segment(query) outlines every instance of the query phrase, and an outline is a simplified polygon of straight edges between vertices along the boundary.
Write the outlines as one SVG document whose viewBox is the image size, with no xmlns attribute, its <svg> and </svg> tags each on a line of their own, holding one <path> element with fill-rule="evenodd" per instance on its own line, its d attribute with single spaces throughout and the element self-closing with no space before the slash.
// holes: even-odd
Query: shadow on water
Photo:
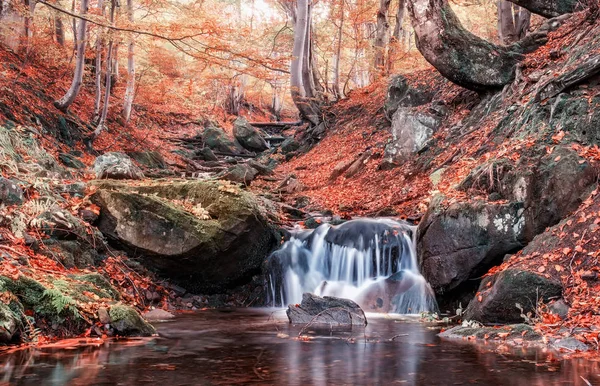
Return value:
<svg viewBox="0 0 600 386">
<path fill-rule="evenodd" d="M 478 346 L 442 341 L 435 335 L 437 331 L 410 319 L 371 315 L 366 329 L 350 331 L 302 331 L 311 338 L 297 339 L 302 327 L 288 325 L 283 311 L 245 309 L 232 312 L 207 311 L 179 317 L 174 321 L 158 324 L 160 338 L 105 342 L 98 347 L 74 347 L 70 349 L 29 349 L 1 356 L 0 379 L 4 384 L 27 385 L 127 385 L 150 384 L 177 385 L 231 385 L 248 384 L 281 385 L 367 385 L 390 384 L 425 385 L 586 385 L 584 378 L 594 385 L 600 384 L 600 368 L 597 362 L 582 360 L 554 360 L 552 356 L 539 350 L 498 350 L 491 352 Z"/>
</svg>

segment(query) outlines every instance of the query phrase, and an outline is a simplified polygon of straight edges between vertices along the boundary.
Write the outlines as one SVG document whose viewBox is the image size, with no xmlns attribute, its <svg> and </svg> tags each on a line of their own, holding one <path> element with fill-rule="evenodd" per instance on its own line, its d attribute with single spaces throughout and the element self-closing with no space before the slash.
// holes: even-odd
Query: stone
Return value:
<svg viewBox="0 0 600 386">
<path fill-rule="evenodd" d="M 217 157 L 212 150 L 208 147 L 204 147 L 195 151 L 195 155 L 201 159 L 205 161 L 218 161 Z"/>
<path fill-rule="evenodd" d="M 159 321 L 169 320 L 170 319 L 175 318 L 175 315 L 167 311 L 160 309 L 153 309 L 143 314 L 145 320 L 150 321 L 150 322 Z"/>
<path fill-rule="evenodd" d="M 429 177 L 433 187 L 435 189 L 441 181 L 446 168 L 440 168 L 433 172 Z"/>
<path fill-rule="evenodd" d="M 135 161 L 140 165 L 147 168 L 154 169 L 166 169 L 166 163 L 162 155 L 157 151 L 132 151 L 125 154 Z"/>
<path fill-rule="evenodd" d="M 286 313 L 291 324 L 297 324 L 334 325 L 343 326 L 367 326 L 367 320 L 363 310 L 352 300 L 333 297 L 328 296 L 322 297 L 309 293 L 304 293 L 301 304 L 297 305 L 289 305 Z"/>
<path fill-rule="evenodd" d="M 285 193 L 289 194 L 302 191 L 306 188 L 293 174 L 290 174 L 277 186 L 275 190 L 280 193 Z"/>
<path fill-rule="evenodd" d="M 241 154 L 245 152 L 239 144 L 231 140 L 223 130 L 217 127 L 213 126 L 209 126 L 204 129 L 203 136 L 204 142 L 207 147 L 214 151 L 230 154 Z"/>
<path fill-rule="evenodd" d="M 563 320 L 567 318 L 568 314 L 570 308 L 563 299 L 560 299 L 553 302 L 548 305 L 548 309 L 550 313 L 558 316 Z"/>
<path fill-rule="evenodd" d="M 301 145 L 295 138 L 291 137 L 284 140 L 280 147 L 280 150 L 282 154 L 286 154 L 291 153 L 297 151 L 300 147 Z"/>
<path fill-rule="evenodd" d="M 140 169 L 132 161 L 130 157 L 123 153 L 115 152 L 108 152 L 96 158 L 93 169 L 96 174 L 96 178 L 101 179 L 143 179 L 144 175 Z"/>
<path fill-rule="evenodd" d="M 247 150 L 257 152 L 262 152 L 270 147 L 259 130 L 254 127 L 243 117 L 238 117 L 234 122 L 233 133 L 236 140 Z"/>
<path fill-rule="evenodd" d="M 479 288 L 479 298 L 475 298 L 470 302 L 463 315 L 463 320 L 474 320 L 484 323 L 515 323 L 524 321 L 521 313 L 526 315 L 530 312 L 534 315 L 538 300 L 547 303 L 550 299 L 562 296 L 562 287 L 560 283 L 551 280 L 532 272 L 511 268 L 498 273 L 492 276 L 488 276 L 483 279 Z M 523 312 L 518 308 L 517 304 L 523 307 Z"/>
<path fill-rule="evenodd" d="M 413 87 L 409 84 L 409 80 L 404 75 L 397 75 L 390 78 L 388 86 L 384 108 L 387 115 L 391 116 L 397 111 L 399 107 L 414 107 L 423 105 L 431 102 L 438 89 L 436 86 L 430 86 L 426 84 L 418 87 Z M 438 81 L 442 78 L 438 76 Z M 438 82 L 430 82 L 434 84 Z"/>
<path fill-rule="evenodd" d="M 257 199 L 254 195 L 237 187 L 216 181 L 193 180 L 183 181 L 155 182 L 137 186 L 116 182 L 101 182 L 91 200 L 101 207 L 101 214 L 97 226 L 113 245 L 128 252 L 147 268 L 194 293 L 220 293 L 252 278 L 265 258 L 277 244 L 277 237 Z M 193 213 L 178 205 L 177 201 L 186 200 L 194 209 Z"/>
<path fill-rule="evenodd" d="M 558 350 L 564 351 L 577 352 L 585 352 L 591 349 L 590 347 L 584 343 L 573 337 L 567 337 L 569 338 L 559 339 L 552 343 L 552 347 Z"/>
<path fill-rule="evenodd" d="M 24 200 L 23 190 L 14 182 L 4 177 L 0 177 L 0 204 L 9 205 L 21 204 Z"/>
<path fill-rule="evenodd" d="M 98 315 L 99 321 L 103 324 L 109 324 L 111 320 L 110 319 L 109 313 L 106 307 L 100 307 L 98 310 Z"/>
<path fill-rule="evenodd" d="M 110 324 L 120 336 L 150 336 L 156 334 L 156 331 L 153 326 L 146 322 L 134 308 L 124 305 L 118 304 L 110 307 L 109 313 L 110 319 Z"/>
<path fill-rule="evenodd" d="M 233 166 L 232 166 L 225 171 L 216 176 L 217 178 L 241 184 L 248 187 L 258 174 L 258 170 L 246 164 L 238 164 Z"/>
<path fill-rule="evenodd" d="M 444 196 L 437 195 L 433 200 L 418 229 L 418 245 L 419 257 L 422 262 L 422 273 L 437 294 L 443 294 L 454 289 L 469 279 L 481 276 L 491 267 L 500 263 L 506 254 L 524 247 L 523 231 L 525 226 L 524 211 L 521 203 L 487 203 L 483 201 L 457 202 L 446 207 L 443 203 Z"/>
<path fill-rule="evenodd" d="M 441 119 L 436 115 L 425 113 L 406 107 L 402 107 L 395 112 L 392 118 L 391 131 L 392 137 L 391 142 L 386 145 L 384 156 L 384 162 L 399 164 L 406 161 L 414 154 L 422 150 L 441 124 Z"/>
<path fill-rule="evenodd" d="M 84 169 L 86 166 L 83 162 L 73 155 L 72 154 L 64 153 L 60 153 L 58 156 L 59 160 L 66 166 L 70 168 L 77 169 Z"/>
<path fill-rule="evenodd" d="M 4 302 L 0 302 L 0 343 L 3 344 L 15 343 L 23 328 L 23 323 L 19 314 L 18 313 L 23 311 L 22 306 L 17 302 L 11 300 L 11 305 L 5 304 Z M 11 308 L 14 303 L 14 306 Z"/>
</svg>

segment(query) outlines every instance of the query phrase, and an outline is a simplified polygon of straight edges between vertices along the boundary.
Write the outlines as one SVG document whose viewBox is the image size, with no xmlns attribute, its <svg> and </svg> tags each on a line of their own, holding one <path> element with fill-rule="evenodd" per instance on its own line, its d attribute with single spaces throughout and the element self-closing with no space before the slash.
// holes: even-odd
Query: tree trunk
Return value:
<svg viewBox="0 0 600 386">
<path fill-rule="evenodd" d="M 98 34 L 96 42 L 95 74 L 95 98 L 94 111 L 92 120 L 96 122 L 99 118 L 101 108 L 102 96 L 102 54 L 104 46 L 104 29 L 98 25 Z M 98 0 L 98 10 L 103 19 L 105 14 L 104 0 Z"/>
<path fill-rule="evenodd" d="M 71 24 L 73 36 L 73 51 L 76 51 L 78 46 L 77 33 L 77 19 L 73 18 Z M 71 12 L 75 14 L 75 0 L 72 0 L 71 8 Z"/>
<path fill-rule="evenodd" d="M 94 133 L 94 138 L 98 136 L 105 128 L 108 111 L 111 92 L 112 76 L 113 52 L 113 37 L 112 30 L 109 34 L 109 41 L 107 51 L 106 63 L 105 84 L 105 90 L 102 111 L 98 125 Z M 113 26 L 115 16 L 116 0 L 111 0 L 110 19 L 110 25 Z"/>
<path fill-rule="evenodd" d="M 516 33 L 518 40 L 524 39 L 528 32 L 530 25 L 531 15 L 530 11 L 520 6 L 514 5 L 515 21 L 515 25 Z"/>
<path fill-rule="evenodd" d="M 59 14 L 54 16 L 55 30 L 56 41 L 60 46 L 64 46 L 65 41 L 65 37 L 64 26 L 61 18 Z"/>
<path fill-rule="evenodd" d="M 30 41 L 33 35 L 33 18 L 35 10 L 37 3 L 35 0 L 25 0 L 25 4 L 27 7 L 27 13 L 24 19 L 24 35 L 26 43 L 29 48 Z"/>
<path fill-rule="evenodd" d="M 506 45 L 511 44 L 517 41 L 517 37 L 516 28 L 514 21 L 513 10 L 513 4 L 507 0 L 497 0 L 498 26 L 498 34 L 501 42 Z"/>
<path fill-rule="evenodd" d="M 345 11 L 344 7 L 345 3 L 345 0 L 340 0 L 340 24 L 337 32 L 338 32 L 337 40 L 336 51 L 334 58 L 334 66 L 332 84 L 333 82 L 333 92 L 337 100 L 342 99 L 345 97 L 343 92 L 340 88 L 340 68 L 342 45 L 343 29 L 345 17 Z"/>
<path fill-rule="evenodd" d="M 577 0 L 509 0 L 513 3 L 528 10 L 532 13 L 540 15 L 549 18 L 556 17 L 564 14 L 571 13 L 584 9 L 586 6 L 585 1 Z"/>
<path fill-rule="evenodd" d="M 499 46 L 486 41 L 472 34 L 463 27 L 446 0 L 413 0 L 408 2 L 408 8 L 416 37 L 417 47 L 427 61 L 431 64 L 445 77 L 460 86 L 479 92 L 501 88 L 513 79 L 515 66 L 525 52 L 531 52 L 546 42 L 546 31 L 530 35 L 528 38 L 509 46 Z"/>
<path fill-rule="evenodd" d="M 380 0 L 380 5 L 377 14 L 377 20 L 376 35 L 374 45 L 375 50 L 374 61 L 375 72 L 380 74 L 384 72 L 386 67 L 385 62 L 386 52 L 386 48 L 388 41 L 389 30 L 388 13 L 391 0 Z"/>
<path fill-rule="evenodd" d="M 64 110 L 68 109 L 78 95 L 82 83 L 85 63 L 85 46 L 87 22 L 83 19 L 79 21 L 77 29 L 77 41 L 76 64 L 75 71 L 72 83 L 66 94 L 60 99 L 54 102 L 55 107 Z M 80 14 L 85 15 L 88 10 L 88 0 L 81 0 Z"/>
<path fill-rule="evenodd" d="M 130 36 L 128 46 L 127 76 L 127 84 L 124 98 L 123 113 L 123 117 L 127 123 L 130 119 L 131 115 L 135 89 L 135 65 L 134 48 L 135 48 L 133 36 Z M 133 0 L 127 0 L 127 15 L 130 23 L 134 23 L 133 4 Z"/>
<path fill-rule="evenodd" d="M 294 40 L 290 70 L 291 75 L 290 80 L 292 98 L 299 111 L 301 118 L 317 126 L 320 122 L 320 110 L 318 101 L 314 99 L 314 86 L 310 87 L 314 79 L 310 73 L 312 70 L 310 63 L 310 54 L 309 49 L 311 45 L 307 40 L 311 38 L 309 25 L 311 8 L 309 4 L 310 0 L 297 0 L 296 7 L 294 29 Z"/>
<path fill-rule="evenodd" d="M 398 7 L 395 18 L 395 24 L 394 29 L 389 47 L 388 53 L 387 68 L 387 73 L 390 74 L 394 71 L 394 63 L 397 59 L 398 51 L 408 46 L 405 43 L 405 36 L 406 34 L 403 28 L 404 14 L 405 14 L 406 4 L 405 0 L 398 0 Z"/>
</svg>

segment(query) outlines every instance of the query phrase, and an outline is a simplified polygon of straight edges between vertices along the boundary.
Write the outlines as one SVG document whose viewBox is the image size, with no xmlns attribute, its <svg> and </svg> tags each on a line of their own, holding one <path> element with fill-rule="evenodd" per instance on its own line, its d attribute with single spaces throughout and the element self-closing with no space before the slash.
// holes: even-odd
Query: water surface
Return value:
<svg viewBox="0 0 600 386">
<path fill-rule="evenodd" d="M 440 340 L 436 335 L 438 331 L 411 318 L 403 319 L 370 315 L 368 328 L 351 331 L 301 331 L 301 327 L 290 326 L 283 311 L 245 309 L 241 310 L 213 310 L 178 316 L 174 321 L 158 323 L 159 338 L 106 342 L 96 347 L 75 347 L 71 349 L 30 349 L 0 356 L 0 378 L 5 384 L 26 385 L 239 385 L 249 384 L 266 385 L 523 385 L 587 385 L 585 379 L 593 385 L 600 385 L 600 368 L 597 362 L 582 360 L 556 360 L 554 355 L 537 350 L 497 348 L 492 350 L 473 345 Z"/>
</svg>

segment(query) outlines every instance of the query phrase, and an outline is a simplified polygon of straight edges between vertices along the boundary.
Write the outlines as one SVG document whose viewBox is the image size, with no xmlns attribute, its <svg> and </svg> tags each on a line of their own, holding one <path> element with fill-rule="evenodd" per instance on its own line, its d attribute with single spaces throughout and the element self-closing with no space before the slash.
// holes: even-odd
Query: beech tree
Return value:
<svg viewBox="0 0 600 386">
<path fill-rule="evenodd" d="M 554 23 L 548 23 L 542 28 L 523 39 L 508 46 L 497 45 L 476 36 L 465 29 L 452 10 L 447 0 L 412 0 L 407 4 L 416 38 L 417 47 L 426 60 L 431 64 L 446 78 L 463 87 L 480 92 L 503 87 L 512 80 L 516 64 L 522 59 L 523 55 L 536 49 L 547 41 L 546 35 L 550 28 L 555 28 Z"/>
<path fill-rule="evenodd" d="M 68 109 L 77 96 L 82 84 L 85 62 L 85 54 L 86 36 L 87 22 L 85 19 L 81 19 L 77 26 L 77 40 L 76 63 L 75 71 L 71 85 L 69 89 L 63 97 L 54 102 L 55 107 L 64 110 Z M 81 15 L 86 15 L 88 10 L 88 4 L 89 0 L 81 0 L 80 11 Z"/>
<path fill-rule="evenodd" d="M 95 98 L 94 111 L 92 120 L 97 121 L 99 117 L 100 113 L 102 97 L 102 54 L 104 47 L 103 38 L 104 40 L 104 31 L 100 26 L 98 29 L 98 35 L 96 39 L 96 47 L 95 70 Z M 99 0 L 97 5 L 99 14 L 102 17 L 104 17 L 104 0 Z"/>
<path fill-rule="evenodd" d="M 135 46 L 134 39 L 131 35 L 129 38 L 128 47 L 127 74 L 127 84 L 125 92 L 123 107 L 123 117 L 126 123 L 130 120 L 135 92 L 135 59 L 134 54 Z M 133 0 L 127 0 L 127 16 L 130 23 L 134 23 L 133 4 Z"/>
<path fill-rule="evenodd" d="M 105 128 L 109 105 L 111 91 L 113 71 L 113 57 L 114 53 L 113 51 L 114 45 L 113 30 L 108 32 L 109 40 L 107 50 L 105 79 L 104 96 L 103 106 L 99 121 L 96 129 L 94 132 L 94 137 L 97 137 Z M 110 17 L 110 25 L 114 27 L 116 9 L 118 5 L 116 0 L 111 0 Z"/>
<path fill-rule="evenodd" d="M 389 30 L 388 13 L 391 0 L 381 0 L 377 14 L 377 25 L 375 41 L 374 45 L 375 51 L 374 66 L 377 74 L 383 72 L 386 67 L 385 59 L 386 57 L 386 48 L 388 44 L 389 36 Z"/>
<path fill-rule="evenodd" d="M 321 97 L 317 93 L 313 63 L 314 57 L 312 50 L 313 46 L 311 29 L 312 9 L 312 4 L 311 0 L 297 0 L 295 10 L 292 15 L 294 27 L 294 41 L 292 53 L 292 59 L 290 67 L 290 85 L 292 98 L 300 113 L 301 117 L 314 125 L 318 125 L 321 121 Z"/>
<path fill-rule="evenodd" d="M 506 0 L 498 0 L 497 4 L 498 18 L 498 35 L 503 44 L 511 44 L 525 37 L 529 28 L 531 16 L 531 12 L 528 10 Z"/>
</svg>

